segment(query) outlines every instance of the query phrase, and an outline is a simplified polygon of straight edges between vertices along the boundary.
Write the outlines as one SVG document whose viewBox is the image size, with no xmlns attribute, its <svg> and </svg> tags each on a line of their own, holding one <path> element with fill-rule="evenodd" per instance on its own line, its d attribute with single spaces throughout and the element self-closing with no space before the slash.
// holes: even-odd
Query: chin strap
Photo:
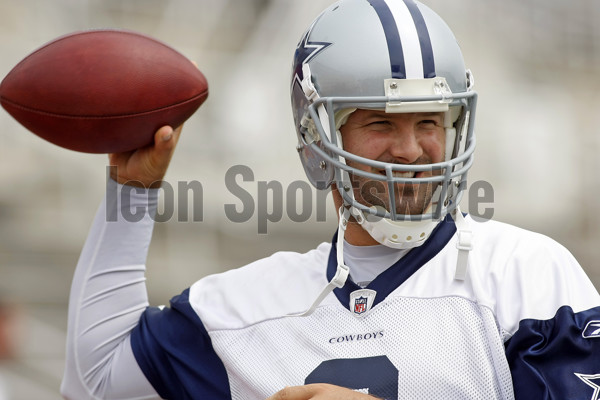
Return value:
<svg viewBox="0 0 600 400">
<path fill-rule="evenodd" d="M 457 206 L 452 215 L 457 228 L 457 234 L 458 240 L 457 244 L 458 254 L 455 275 L 455 279 L 464 281 L 466 278 L 468 266 L 468 259 L 469 253 L 473 248 L 473 234 L 466 220 L 458 207 Z"/>
<path fill-rule="evenodd" d="M 355 207 L 351 207 L 352 214 L 356 220 L 362 227 L 374 239 L 379 243 L 388 247 L 398 249 L 409 249 L 418 247 L 425 243 L 434 229 L 438 225 L 438 221 L 422 220 L 424 221 L 392 221 L 385 218 L 376 217 L 373 221 L 360 210 Z"/>
<path fill-rule="evenodd" d="M 350 212 L 342 206 L 339 210 L 339 215 L 338 234 L 336 246 L 337 264 L 336 272 L 334 276 L 320 293 L 309 309 L 302 313 L 298 314 L 288 314 L 288 316 L 295 316 L 302 317 L 311 315 L 319 305 L 334 289 L 343 287 L 349 275 L 349 267 L 344 264 L 343 252 L 344 238 L 345 231 L 350 217 Z"/>
</svg>

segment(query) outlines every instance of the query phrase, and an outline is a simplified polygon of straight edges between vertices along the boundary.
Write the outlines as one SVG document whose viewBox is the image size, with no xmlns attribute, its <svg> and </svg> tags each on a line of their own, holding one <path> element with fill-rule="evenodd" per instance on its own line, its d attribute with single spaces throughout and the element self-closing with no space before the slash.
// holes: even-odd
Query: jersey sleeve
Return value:
<svg viewBox="0 0 600 400">
<path fill-rule="evenodd" d="M 223 363 L 213 349 L 210 337 L 199 318 L 189 304 L 189 289 L 172 299 L 170 308 L 149 308 L 143 314 L 138 325 L 132 333 L 131 342 L 132 348 L 137 361 L 147 378 L 162 397 L 170 399 L 230 399 L 229 382 Z"/>
<path fill-rule="evenodd" d="M 600 306 L 585 311 L 575 312 L 570 306 L 562 306 L 553 318 L 546 320 L 528 319 L 521 321 L 518 330 L 507 343 L 506 352 L 513 378 L 513 382 L 516 399 L 534 399 L 555 400 L 580 399 L 590 400 L 595 391 L 600 392 Z"/>
<path fill-rule="evenodd" d="M 505 316 L 511 314 L 510 328 L 506 329 L 511 337 L 505 342 L 506 355 L 511 371 L 516 399 L 541 399 L 545 400 L 590 399 L 596 391 L 600 394 L 600 296 L 579 264 L 565 248 L 548 238 L 533 237 L 521 243 L 515 251 L 504 274 L 506 290 L 502 300 Z"/>
</svg>

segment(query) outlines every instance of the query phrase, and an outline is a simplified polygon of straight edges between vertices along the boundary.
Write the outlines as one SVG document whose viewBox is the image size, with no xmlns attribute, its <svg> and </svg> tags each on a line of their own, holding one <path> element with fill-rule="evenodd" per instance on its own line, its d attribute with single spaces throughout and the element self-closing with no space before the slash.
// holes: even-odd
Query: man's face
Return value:
<svg viewBox="0 0 600 400">
<path fill-rule="evenodd" d="M 360 109 L 355 111 L 341 129 L 344 150 L 364 158 L 393 164 L 418 165 L 437 163 L 444 161 L 445 145 L 444 113 L 386 113 L 382 111 Z M 396 213 L 401 214 L 422 214 L 430 204 L 433 192 L 438 183 L 428 184 L 396 184 L 395 189 Z M 380 206 L 389 211 L 390 205 L 387 183 L 355 175 L 350 175 L 353 182 L 355 200 L 368 206 Z M 424 178 L 440 174 L 440 170 L 417 172 L 394 172 L 395 177 Z M 375 174 L 386 176 L 385 170 L 379 169 L 353 161 L 347 160 L 349 166 Z"/>
</svg>

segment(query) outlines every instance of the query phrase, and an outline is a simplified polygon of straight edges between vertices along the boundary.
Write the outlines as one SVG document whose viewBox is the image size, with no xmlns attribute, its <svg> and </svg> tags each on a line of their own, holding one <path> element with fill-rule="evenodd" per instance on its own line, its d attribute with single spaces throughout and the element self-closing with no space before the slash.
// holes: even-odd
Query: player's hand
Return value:
<svg viewBox="0 0 600 400">
<path fill-rule="evenodd" d="M 119 183 L 133 186 L 154 187 L 159 187 L 161 181 L 165 175 L 177 143 L 182 129 L 182 126 L 174 130 L 168 126 L 163 126 L 155 133 L 154 140 L 154 144 L 134 151 L 109 154 L 109 164 L 111 167 L 111 178 L 115 180 Z"/>
<path fill-rule="evenodd" d="M 310 384 L 302 386 L 286 387 L 266 400 L 353 400 L 372 400 L 376 399 L 375 397 L 357 392 L 346 388 L 328 384 Z"/>
</svg>

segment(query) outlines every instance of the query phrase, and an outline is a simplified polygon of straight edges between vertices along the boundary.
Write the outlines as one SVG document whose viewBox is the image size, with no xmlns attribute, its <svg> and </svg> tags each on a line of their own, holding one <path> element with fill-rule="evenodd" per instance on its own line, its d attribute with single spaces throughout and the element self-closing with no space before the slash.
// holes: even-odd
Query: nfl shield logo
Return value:
<svg viewBox="0 0 600 400">
<path fill-rule="evenodd" d="M 361 297 L 355 299 L 354 310 L 355 314 L 361 314 L 367 311 L 367 298 L 361 296 Z"/>
</svg>

